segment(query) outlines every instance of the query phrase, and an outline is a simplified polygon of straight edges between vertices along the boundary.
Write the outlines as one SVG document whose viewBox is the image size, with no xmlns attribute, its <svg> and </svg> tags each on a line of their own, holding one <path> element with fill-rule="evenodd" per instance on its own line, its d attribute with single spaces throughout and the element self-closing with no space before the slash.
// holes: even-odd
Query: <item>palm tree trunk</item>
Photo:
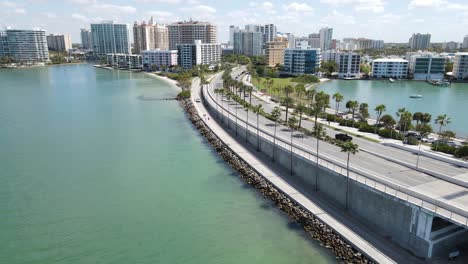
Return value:
<svg viewBox="0 0 468 264">
<path fill-rule="evenodd" d="M 257 151 L 259 151 L 259 113 L 257 113 Z"/>
<path fill-rule="evenodd" d="M 347 162 L 347 173 L 346 190 L 346 196 L 345 207 L 347 211 L 348 209 L 348 201 L 349 197 L 348 199 L 349 187 L 349 166 L 350 154 L 348 151 Z"/>
<path fill-rule="evenodd" d="M 276 139 L 276 133 L 277 127 L 277 123 L 275 120 L 274 126 L 274 130 L 273 145 L 273 151 L 272 160 L 275 161 L 276 141 L 275 143 Z"/>
<path fill-rule="evenodd" d="M 237 137 L 238 134 L 238 115 L 237 110 L 238 106 L 237 108 L 237 102 L 235 106 L 236 107 L 235 112 L 236 123 L 235 124 L 235 133 Z"/>
<path fill-rule="evenodd" d="M 285 121 L 287 124 L 288 118 L 288 114 L 289 110 L 288 112 L 289 108 L 290 107 L 286 107 L 286 116 Z"/>
<path fill-rule="evenodd" d="M 299 123 L 299 128 L 301 128 L 302 118 L 302 112 L 300 112 Z"/>
<path fill-rule="evenodd" d="M 292 176 L 293 172 L 292 168 L 293 160 L 293 129 L 291 126 L 291 135 L 290 150 L 290 173 Z"/>
</svg>

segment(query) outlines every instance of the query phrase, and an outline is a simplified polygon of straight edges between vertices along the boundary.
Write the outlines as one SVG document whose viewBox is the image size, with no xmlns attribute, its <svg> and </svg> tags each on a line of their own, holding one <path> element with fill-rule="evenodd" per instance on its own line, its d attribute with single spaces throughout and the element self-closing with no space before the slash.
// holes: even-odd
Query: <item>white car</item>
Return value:
<svg viewBox="0 0 468 264">
<path fill-rule="evenodd" d="M 194 102 L 200 103 L 202 101 L 198 98 L 194 100 L 196 101 Z"/>
<path fill-rule="evenodd" d="M 436 141 L 436 138 L 432 137 L 425 137 L 421 139 L 422 142 L 427 143 L 432 143 Z"/>
</svg>

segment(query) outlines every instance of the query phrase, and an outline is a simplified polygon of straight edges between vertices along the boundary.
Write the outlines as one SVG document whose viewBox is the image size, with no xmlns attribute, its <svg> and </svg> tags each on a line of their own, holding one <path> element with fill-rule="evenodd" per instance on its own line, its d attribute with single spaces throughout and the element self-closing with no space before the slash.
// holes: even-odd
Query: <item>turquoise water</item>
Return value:
<svg viewBox="0 0 468 264">
<path fill-rule="evenodd" d="M 160 81 L 141 74 L 95 69 L 89 65 L 76 65 L 0 71 L 0 263 L 269 263 L 335 263 L 334 256 L 311 240 L 282 213 L 239 180 L 190 124 L 176 101 L 141 101 L 136 98 L 141 95 L 152 97 L 174 97 L 178 91 Z"/>
<path fill-rule="evenodd" d="M 466 116 L 468 112 L 468 83 L 455 83 L 448 87 L 434 86 L 424 82 L 414 81 L 396 81 L 394 84 L 387 81 L 356 81 L 334 80 L 319 85 L 319 89 L 331 94 L 339 92 L 344 95 L 345 99 L 341 104 L 342 110 L 345 110 L 345 103 L 349 100 L 355 100 L 368 103 L 372 111 L 370 111 L 371 116 L 375 117 L 375 113 L 373 110 L 378 104 L 386 104 L 387 111 L 383 114 L 390 114 L 396 117 L 395 113 L 400 108 L 404 107 L 413 112 L 427 112 L 431 114 L 434 120 L 437 115 L 446 114 L 451 118 L 452 122 L 448 127 L 449 130 L 456 131 L 459 136 L 468 137 L 468 122 Z M 416 99 L 409 98 L 415 94 L 421 94 L 424 98 Z M 331 99 L 331 105 L 334 109 L 335 104 Z"/>
</svg>

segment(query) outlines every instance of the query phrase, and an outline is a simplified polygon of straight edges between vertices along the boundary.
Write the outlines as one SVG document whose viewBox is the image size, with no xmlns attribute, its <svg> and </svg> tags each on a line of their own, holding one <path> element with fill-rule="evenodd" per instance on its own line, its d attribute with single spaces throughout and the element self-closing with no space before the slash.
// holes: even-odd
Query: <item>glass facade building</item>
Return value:
<svg viewBox="0 0 468 264">
<path fill-rule="evenodd" d="M 95 54 L 100 56 L 108 54 L 116 53 L 123 54 L 129 54 L 131 53 L 129 37 L 129 29 L 127 24 L 115 24 L 111 21 L 98 24 L 91 24 L 92 42 L 93 46 L 93 50 Z"/>
</svg>

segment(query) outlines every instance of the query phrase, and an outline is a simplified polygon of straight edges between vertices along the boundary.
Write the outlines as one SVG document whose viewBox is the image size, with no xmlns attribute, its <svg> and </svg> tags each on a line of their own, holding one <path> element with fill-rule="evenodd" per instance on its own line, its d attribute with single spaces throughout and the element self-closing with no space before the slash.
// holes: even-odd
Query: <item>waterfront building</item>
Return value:
<svg viewBox="0 0 468 264">
<path fill-rule="evenodd" d="M 225 47 L 227 48 L 222 48 L 222 56 L 230 55 L 235 54 L 234 51 L 234 49 L 230 47 Z"/>
<path fill-rule="evenodd" d="M 319 33 L 320 37 L 320 49 L 323 51 L 329 50 L 331 49 L 332 41 L 333 29 L 331 28 L 326 27 L 321 29 L 320 29 Z"/>
<path fill-rule="evenodd" d="M 207 65 L 211 66 L 216 64 L 220 62 L 221 56 L 221 45 L 218 44 L 204 43 L 200 40 L 196 40 L 191 44 L 181 44 L 177 45 L 178 57 L 178 65 L 185 69 L 190 69 L 196 65 Z"/>
<path fill-rule="evenodd" d="M 71 48 L 72 50 L 72 43 L 70 34 L 58 35 L 51 34 L 46 36 L 47 41 L 48 49 L 53 51 L 68 52 Z"/>
<path fill-rule="evenodd" d="M 92 34 L 90 29 L 82 29 L 80 30 L 81 42 L 81 46 L 83 49 L 90 50 L 93 48 L 92 41 Z"/>
<path fill-rule="evenodd" d="M 147 70 L 151 70 L 155 67 L 159 69 L 162 67 L 172 67 L 176 65 L 177 65 L 177 60 L 178 56 L 177 54 L 177 50 L 162 50 L 156 49 L 158 50 L 148 50 L 142 51 L 143 68 Z"/>
<path fill-rule="evenodd" d="M 323 53 L 323 61 L 335 61 L 338 66 L 338 78 L 349 78 L 360 77 L 360 71 L 361 57 L 358 53 L 350 52 L 331 51 L 327 51 Z"/>
<path fill-rule="evenodd" d="M 462 46 L 464 49 L 468 49 L 468 35 L 466 35 L 463 40 L 463 42 Z"/>
<path fill-rule="evenodd" d="M 107 60 L 107 64 L 112 67 L 124 69 L 142 69 L 143 67 L 142 56 L 137 54 L 112 53 L 114 54 L 107 54 L 106 56 Z"/>
<path fill-rule="evenodd" d="M 442 44 L 442 48 L 446 51 L 454 51 L 460 49 L 461 45 L 461 43 L 452 41 L 448 41 L 450 42 L 445 42 Z"/>
<path fill-rule="evenodd" d="M 332 44 L 331 48 L 332 50 L 336 50 L 337 48 L 338 43 L 339 45 L 339 40 L 333 39 L 332 40 Z"/>
<path fill-rule="evenodd" d="M 46 34 L 45 30 L 22 30 L 8 29 L 0 34 L 0 56 L 7 56 L 15 58 L 16 61 L 23 63 L 43 63 L 49 61 L 49 55 Z"/>
<path fill-rule="evenodd" d="M 320 34 L 318 33 L 311 33 L 313 34 L 309 34 L 308 39 L 308 45 L 312 48 L 321 48 L 321 43 Z"/>
<path fill-rule="evenodd" d="M 130 54 L 131 52 L 129 37 L 129 28 L 127 24 L 118 24 L 111 21 L 106 21 L 99 23 L 91 24 L 92 40 L 93 46 L 93 50 L 95 54 L 100 56 L 104 56 L 108 54 Z"/>
<path fill-rule="evenodd" d="M 288 46 L 288 39 L 285 37 L 281 36 L 277 36 L 274 40 L 266 43 L 266 60 L 269 66 L 275 66 L 279 64 L 282 64 L 284 60 L 284 51 Z"/>
<path fill-rule="evenodd" d="M 413 50 L 427 50 L 430 46 L 430 44 L 431 34 L 428 34 L 414 33 L 410 39 L 409 40 L 409 48 Z"/>
<path fill-rule="evenodd" d="M 234 44 L 233 48 L 235 54 L 240 54 L 248 56 L 257 56 L 262 55 L 262 45 L 263 37 L 261 32 L 253 32 L 242 30 L 240 30 L 234 33 Z"/>
<path fill-rule="evenodd" d="M 381 59 L 377 59 L 372 62 L 372 76 L 375 78 L 389 78 L 406 79 L 408 72 L 408 61 L 403 59 L 397 58 L 383 58 Z"/>
<path fill-rule="evenodd" d="M 321 61 L 321 49 L 294 48 L 294 49 L 289 48 L 285 50 L 284 56 L 283 69 L 282 74 L 296 76 L 306 74 L 315 74 L 319 70 Z"/>
<path fill-rule="evenodd" d="M 384 47 L 384 40 L 372 40 L 372 48 L 375 49 L 383 49 Z"/>
<path fill-rule="evenodd" d="M 193 21 L 192 20 L 188 21 L 184 21 L 173 23 L 167 26 L 169 34 L 169 50 L 176 50 L 178 44 L 193 44 L 195 40 L 201 40 L 202 43 L 211 44 L 217 44 L 217 30 L 216 26 L 208 22 Z"/>
<path fill-rule="evenodd" d="M 263 32 L 262 25 L 254 24 L 248 24 L 244 26 L 244 30 L 246 31 L 253 32 Z"/>
<path fill-rule="evenodd" d="M 441 80 L 444 78 L 445 72 L 446 58 L 442 56 L 433 53 L 425 52 L 420 52 L 409 56 L 409 72 L 414 80 Z"/>
<path fill-rule="evenodd" d="M 453 77 L 454 78 L 458 80 L 464 80 L 468 79 L 468 52 L 460 52 L 455 54 L 454 61 L 453 69 L 452 73 Z"/>
</svg>

